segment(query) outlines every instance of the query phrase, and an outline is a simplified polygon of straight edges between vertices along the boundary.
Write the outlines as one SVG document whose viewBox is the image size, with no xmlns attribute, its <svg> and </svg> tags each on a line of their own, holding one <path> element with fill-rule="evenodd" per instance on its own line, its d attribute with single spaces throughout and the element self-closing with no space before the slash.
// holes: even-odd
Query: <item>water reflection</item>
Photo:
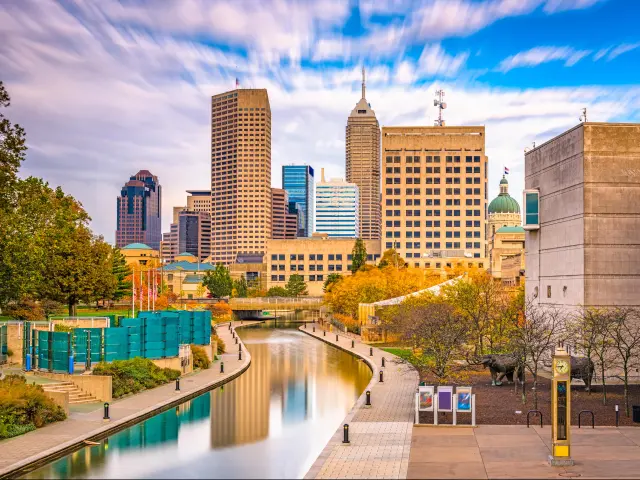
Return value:
<svg viewBox="0 0 640 480">
<path fill-rule="evenodd" d="M 348 354 L 330 347 L 294 329 L 251 328 L 238 330 L 252 357 L 252 364 L 248 371 L 224 387 L 212 391 L 114 435 L 97 446 L 87 447 L 29 474 L 29 478 L 299 478 L 304 475 L 369 381 L 371 374 L 366 365 Z"/>
</svg>

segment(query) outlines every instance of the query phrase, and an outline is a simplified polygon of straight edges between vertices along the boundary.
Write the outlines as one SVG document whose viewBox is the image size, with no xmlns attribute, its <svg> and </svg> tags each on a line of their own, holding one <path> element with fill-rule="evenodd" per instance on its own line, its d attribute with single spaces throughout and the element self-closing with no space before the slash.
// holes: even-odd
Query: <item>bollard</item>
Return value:
<svg viewBox="0 0 640 480">
<path fill-rule="evenodd" d="M 386 358 L 382 357 L 381 365 L 384 369 L 385 365 L 385 359 Z"/>
<path fill-rule="evenodd" d="M 615 412 L 616 424 L 616 428 L 620 427 L 619 426 L 619 406 L 617 403 L 615 406 Z"/>
<path fill-rule="evenodd" d="M 239 346 L 239 351 L 242 351 L 242 344 L 237 345 Z"/>
<path fill-rule="evenodd" d="M 323 330 L 323 336 L 326 337 L 326 330 Z"/>
<path fill-rule="evenodd" d="M 224 374 L 224 362 L 221 362 L 220 365 L 220 373 L 223 374 Z"/>
<path fill-rule="evenodd" d="M 229 323 L 229 331 L 231 331 L 231 327 L 232 329 L 231 324 L 231 323 Z"/>
<path fill-rule="evenodd" d="M 352 340 L 352 344 L 351 347 L 354 348 L 355 346 L 355 342 L 356 341 Z"/>
<path fill-rule="evenodd" d="M 349 438 L 349 426 L 348 424 L 344 424 L 344 431 L 343 444 L 348 444 L 350 443 Z"/>
<path fill-rule="evenodd" d="M 374 348 L 370 347 L 370 356 L 373 356 L 373 349 Z"/>
<path fill-rule="evenodd" d="M 337 334 L 336 335 L 336 342 L 340 341 L 339 340 L 339 338 Z"/>
<path fill-rule="evenodd" d="M 104 413 L 103 420 L 108 420 L 110 419 L 109 414 L 109 404 L 110 403 L 106 402 L 104 404 Z"/>
<path fill-rule="evenodd" d="M 306 329 L 306 321 L 303 325 L 303 328 Z"/>
<path fill-rule="evenodd" d="M 382 382 L 383 382 L 383 372 L 384 371 L 380 370 L 379 375 L 379 381 Z"/>
<path fill-rule="evenodd" d="M 371 393 L 368 389 L 366 392 L 366 406 L 371 406 Z"/>
<path fill-rule="evenodd" d="M 180 378 L 177 378 L 176 381 L 175 387 L 175 391 L 180 391 Z"/>
<path fill-rule="evenodd" d="M 235 340 L 235 344 L 238 344 L 238 339 L 236 336 Z"/>
<path fill-rule="evenodd" d="M 313 333 L 315 333 L 315 324 L 313 327 Z"/>
<path fill-rule="evenodd" d="M 241 349 L 238 353 L 238 359 L 241 360 L 242 360 L 242 353 Z"/>
</svg>

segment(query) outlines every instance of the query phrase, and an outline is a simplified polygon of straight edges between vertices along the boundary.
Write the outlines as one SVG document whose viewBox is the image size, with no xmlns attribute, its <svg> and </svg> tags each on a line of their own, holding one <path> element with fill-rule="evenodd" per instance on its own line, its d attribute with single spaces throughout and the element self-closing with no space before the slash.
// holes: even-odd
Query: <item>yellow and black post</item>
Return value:
<svg viewBox="0 0 640 480">
<path fill-rule="evenodd" d="M 571 423 L 571 367 L 570 356 L 563 346 L 556 348 L 552 361 L 552 367 L 553 371 L 551 395 L 552 406 L 552 453 L 549 457 L 549 463 L 553 466 L 572 466 L 574 463 L 570 455 Z"/>
</svg>

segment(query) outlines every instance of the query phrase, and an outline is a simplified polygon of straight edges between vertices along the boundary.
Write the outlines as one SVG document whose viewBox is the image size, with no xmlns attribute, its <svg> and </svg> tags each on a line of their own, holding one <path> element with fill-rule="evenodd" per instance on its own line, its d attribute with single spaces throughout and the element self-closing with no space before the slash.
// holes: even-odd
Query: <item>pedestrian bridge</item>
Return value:
<svg viewBox="0 0 640 480">
<path fill-rule="evenodd" d="M 323 304 L 323 297 L 257 297 L 255 298 L 230 298 L 229 305 L 233 311 L 254 311 L 265 310 L 269 311 L 286 310 L 318 310 Z"/>
</svg>

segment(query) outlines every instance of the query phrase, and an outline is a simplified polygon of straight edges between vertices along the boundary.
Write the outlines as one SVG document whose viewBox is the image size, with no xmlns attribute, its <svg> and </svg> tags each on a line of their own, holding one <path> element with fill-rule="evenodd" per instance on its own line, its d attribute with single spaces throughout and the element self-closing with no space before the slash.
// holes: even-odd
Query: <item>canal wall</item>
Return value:
<svg viewBox="0 0 640 480">
<path fill-rule="evenodd" d="M 317 324 L 300 327 L 300 331 L 360 358 L 368 364 L 373 373 L 372 379 L 307 473 L 304 479 L 327 478 L 406 478 L 408 469 L 414 418 L 414 399 L 419 380 L 418 372 L 409 364 L 398 357 L 366 344 L 350 336 L 326 332 Z M 344 424 L 349 424 L 349 444 L 343 444 Z M 366 391 L 370 392 L 371 406 L 366 405 Z M 383 357 L 386 363 L 382 368 Z M 383 375 L 381 383 L 380 379 L 381 370 Z"/>
<path fill-rule="evenodd" d="M 224 354 L 208 369 L 192 375 L 181 377 L 180 390 L 176 391 L 174 382 L 110 403 L 110 420 L 104 420 L 102 404 L 96 405 L 96 410 L 86 413 L 72 413 L 67 420 L 55 423 L 20 436 L 0 441 L 0 479 L 15 478 L 68 454 L 85 445 L 85 440 L 97 442 L 119 431 L 218 387 L 234 379 L 247 370 L 251 362 L 251 356 L 242 343 L 242 360 L 238 360 L 238 351 L 228 324 L 219 324 L 216 330 L 227 346 L 229 352 Z M 241 325 L 236 321 L 231 327 L 236 328 L 262 322 L 245 322 Z M 224 373 L 220 373 L 220 362 L 224 362 Z"/>
</svg>

